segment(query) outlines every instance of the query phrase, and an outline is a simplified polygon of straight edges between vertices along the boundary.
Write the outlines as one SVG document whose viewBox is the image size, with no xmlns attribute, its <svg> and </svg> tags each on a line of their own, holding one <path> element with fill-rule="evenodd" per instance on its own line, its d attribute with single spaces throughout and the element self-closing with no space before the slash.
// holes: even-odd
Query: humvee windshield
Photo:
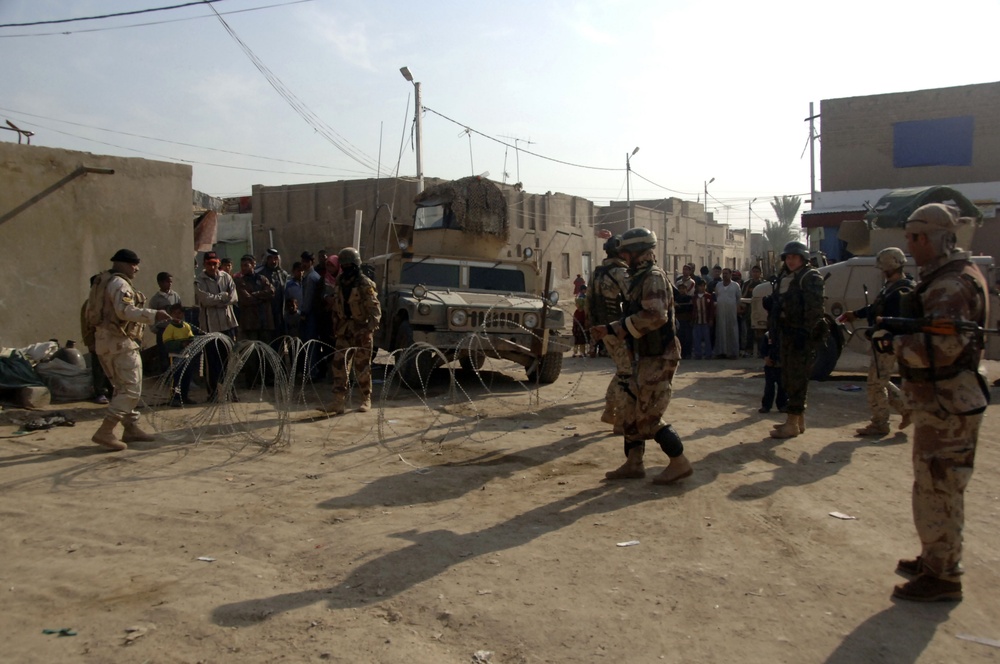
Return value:
<svg viewBox="0 0 1000 664">
<path fill-rule="evenodd" d="M 469 275 L 469 288 L 506 292 L 525 292 L 524 275 L 520 270 L 470 266 Z"/>
<path fill-rule="evenodd" d="M 456 264 L 449 264 L 414 262 L 407 262 L 402 265 L 401 282 L 407 284 L 456 288 L 460 288 L 460 266 Z"/>
<path fill-rule="evenodd" d="M 454 289 L 465 288 L 509 293 L 514 292 L 525 292 L 525 274 L 514 266 L 472 264 L 447 261 L 434 258 L 403 263 L 401 271 L 401 283 Z"/>
</svg>

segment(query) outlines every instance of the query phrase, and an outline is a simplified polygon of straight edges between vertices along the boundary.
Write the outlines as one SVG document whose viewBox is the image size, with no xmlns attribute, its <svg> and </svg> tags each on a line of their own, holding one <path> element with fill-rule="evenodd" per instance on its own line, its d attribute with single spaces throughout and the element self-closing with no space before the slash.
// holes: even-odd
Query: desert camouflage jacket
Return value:
<svg viewBox="0 0 1000 664">
<path fill-rule="evenodd" d="M 145 326 L 155 323 L 156 310 L 145 308 L 145 298 L 142 293 L 135 289 L 131 282 L 125 275 L 114 272 L 103 273 L 94 287 L 98 294 L 89 306 L 99 305 L 100 322 L 96 324 L 95 349 L 99 354 L 118 351 L 138 349 L 142 339 Z"/>
<path fill-rule="evenodd" d="M 981 366 L 983 346 L 978 334 L 968 333 L 947 336 L 918 333 L 895 336 L 894 348 L 903 377 L 903 391 L 912 408 L 937 412 L 941 414 L 969 414 L 982 411 L 988 403 L 988 392 L 985 388 L 985 373 Z M 919 285 L 910 296 L 920 298 L 911 307 L 903 306 L 905 314 L 914 317 L 939 318 L 975 322 L 982 327 L 989 319 L 987 287 L 979 270 L 968 260 L 969 252 L 955 252 L 921 268 Z"/>
<path fill-rule="evenodd" d="M 588 291 L 588 309 L 592 325 L 605 325 L 621 318 L 622 313 L 621 304 L 627 295 L 629 285 L 626 262 L 618 258 L 607 258 L 595 272 L 591 287 Z"/>
<path fill-rule="evenodd" d="M 330 300 L 335 335 L 340 336 L 347 334 L 372 334 L 379 326 L 381 312 L 375 283 L 359 272 L 354 279 L 347 279 L 344 273 L 338 275 Z"/>
<path fill-rule="evenodd" d="M 639 256 L 630 272 L 629 310 L 635 312 L 626 316 L 623 321 L 628 332 L 633 338 L 638 339 L 667 325 L 673 325 L 674 317 L 673 290 L 664 272 L 655 262 L 655 254 L 650 250 Z M 680 359 L 679 341 L 670 334 L 669 346 L 662 355 L 669 359 Z"/>
</svg>

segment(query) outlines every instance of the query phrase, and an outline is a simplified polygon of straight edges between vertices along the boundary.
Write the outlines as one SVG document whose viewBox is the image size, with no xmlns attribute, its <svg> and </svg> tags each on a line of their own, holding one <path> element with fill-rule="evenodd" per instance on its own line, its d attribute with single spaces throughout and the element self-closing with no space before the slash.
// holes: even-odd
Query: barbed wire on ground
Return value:
<svg viewBox="0 0 1000 664">
<path fill-rule="evenodd" d="M 157 405 L 168 405 L 181 396 L 181 384 L 190 371 L 191 378 L 208 369 L 208 354 L 226 359 L 213 399 L 200 408 L 151 408 L 150 423 L 166 440 L 200 442 L 214 437 L 241 446 L 254 445 L 267 452 L 292 444 L 293 410 L 321 411 L 324 398 L 312 376 L 318 363 L 331 362 L 335 347 L 318 340 L 302 341 L 296 337 L 282 336 L 270 344 L 259 341 L 235 342 L 225 334 L 213 333 L 195 337 L 184 352 L 171 357 L 171 367 L 159 377 L 147 401 Z M 525 415 L 524 401 L 512 399 L 492 389 L 493 376 L 502 370 L 497 361 L 503 356 L 494 341 L 495 325 L 505 325 L 504 333 L 535 333 L 516 321 L 492 319 L 493 306 L 485 313 L 482 324 L 462 337 L 456 347 L 447 351 L 423 342 L 392 351 L 377 395 L 376 420 L 360 440 L 373 433 L 377 444 L 407 463 L 394 441 L 415 440 L 440 444 L 465 438 L 478 444 L 491 442 L 510 434 L 506 430 L 485 437 L 481 429 L 482 421 L 512 414 Z M 543 396 L 539 388 L 540 366 L 535 366 L 534 381 L 516 380 L 528 400 L 528 414 L 566 401 L 576 394 L 584 378 L 582 369 L 565 392 L 554 398 Z M 413 396 L 432 418 L 418 429 L 408 429 L 389 416 L 394 403 Z M 455 360 L 472 373 L 486 396 L 474 395 L 455 377 Z M 448 370 L 447 389 L 443 395 L 435 395 L 431 377 L 438 367 Z M 358 352 L 368 351 L 354 346 L 344 351 L 345 371 L 350 368 Z M 570 347 L 557 339 L 549 340 L 549 353 L 563 353 Z M 501 412 L 487 415 L 476 402 L 486 399 Z M 349 379 L 347 398 L 352 399 L 356 385 Z M 336 417 L 329 416 L 331 428 L 336 427 Z M 243 386 L 243 396 L 237 396 L 239 386 Z M 270 404 L 265 410 L 257 406 L 264 403 Z M 435 398 L 444 402 L 439 405 L 432 403 Z"/>
</svg>

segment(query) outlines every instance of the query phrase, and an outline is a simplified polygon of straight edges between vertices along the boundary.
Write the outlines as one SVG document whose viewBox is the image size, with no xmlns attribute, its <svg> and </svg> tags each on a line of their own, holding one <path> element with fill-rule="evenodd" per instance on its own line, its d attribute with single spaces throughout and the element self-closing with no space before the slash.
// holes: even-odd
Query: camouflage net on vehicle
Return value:
<svg viewBox="0 0 1000 664">
<path fill-rule="evenodd" d="M 491 235 L 506 241 L 509 237 L 507 200 L 499 187 L 489 180 L 474 175 L 458 180 L 431 186 L 416 197 L 415 202 L 419 202 L 438 199 L 444 204 L 450 205 L 458 227 L 469 233 L 480 235 Z"/>
</svg>

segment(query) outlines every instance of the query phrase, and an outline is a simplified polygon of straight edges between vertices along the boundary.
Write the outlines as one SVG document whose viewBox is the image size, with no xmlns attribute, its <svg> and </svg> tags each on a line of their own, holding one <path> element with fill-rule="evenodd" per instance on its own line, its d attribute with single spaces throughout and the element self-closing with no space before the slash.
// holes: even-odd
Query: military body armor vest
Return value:
<svg viewBox="0 0 1000 664">
<path fill-rule="evenodd" d="M 659 328 L 637 339 L 629 337 L 633 351 L 640 357 L 662 356 L 673 343 L 676 333 L 676 327 L 674 317 L 674 309 L 672 305 L 667 312 L 667 321 Z M 651 272 L 654 264 L 650 263 L 632 275 L 626 316 L 632 315 L 641 311 L 642 307 L 640 298 L 642 285 Z M 673 288 L 672 284 L 667 283 L 666 288 Z"/>
</svg>

